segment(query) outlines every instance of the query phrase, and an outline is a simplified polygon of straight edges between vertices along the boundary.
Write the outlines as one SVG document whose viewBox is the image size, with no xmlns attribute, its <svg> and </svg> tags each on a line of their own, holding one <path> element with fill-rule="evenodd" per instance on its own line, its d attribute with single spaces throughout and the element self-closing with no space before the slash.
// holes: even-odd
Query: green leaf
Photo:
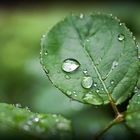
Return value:
<svg viewBox="0 0 140 140">
<path fill-rule="evenodd" d="M 140 120 L 139 122 L 140 118 L 140 89 L 136 94 L 135 93 L 130 101 L 128 107 L 127 105 L 127 110 L 125 114 L 126 124 L 131 128 L 135 129 L 137 133 L 138 131 L 140 134 Z"/>
<path fill-rule="evenodd" d="M 117 19 L 111 16 L 107 15 L 100 15 L 82 15 L 78 16 L 72 15 L 67 17 L 52 28 L 47 34 L 43 36 L 41 43 L 41 63 L 43 68 L 54 85 L 58 88 L 65 94 L 71 98 L 77 100 L 81 102 L 86 103 L 97 105 L 109 103 L 109 96 L 112 96 L 116 104 L 120 104 L 129 97 L 136 83 L 138 75 L 138 51 L 134 40 L 131 32 L 126 28 L 124 24 L 120 23 Z"/>
<path fill-rule="evenodd" d="M 52 114 L 42 114 L 30 112 L 29 109 L 24 109 L 19 107 L 19 104 L 18 107 L 17 107 L 13 105 L 9 105 L 4 103 L 0 103 L 0 131 L 3 131 L 7 133 L 10 131 L 16 131 L 14 132 L 18 133 L 18 131 L 26 133 L 30 135 L 47 138 L 50 137 L 55 137 L 67 134 L 71 131 L 71 122 L 60 115 Z"/>
</svg>

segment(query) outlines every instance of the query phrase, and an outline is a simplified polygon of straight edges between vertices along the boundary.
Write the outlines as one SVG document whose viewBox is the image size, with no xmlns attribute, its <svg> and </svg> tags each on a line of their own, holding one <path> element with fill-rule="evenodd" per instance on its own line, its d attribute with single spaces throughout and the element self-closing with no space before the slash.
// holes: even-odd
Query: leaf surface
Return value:
<svg viewBox="0 0 140 140">
<path fill-rule="evenodd" d="M 127 28 L 116 19 L 111 16 L 107 15 L 100 15 L 82 15 L 78 16 L 72 15 L 67 17 L 62 21 L 55 25 L 47 34 L 43 36 L 41 43 L 41 63 L 43 68 L 54 85 L 58 88 L 65 94 L 71 98 L 77 100 L 81 102 L 86 103 L 97 105 L 109 103 L 109 96 L 112 96 L 117 105 L 126 100 L 130 95 L 136 83 L 138 75 L 138 51 L 131 33 Z"/>
<path fill-rule="evenodd" d="M 27 109 L 20 108 L 13 105 L 9 105 L 4 103 L 0 103 L 0 130 L 8 133 L 9 131 L 18 133 L 18 131 L 27 134 L 34 136 L 47 138 L 51 138 L 60 136 L 64 134 L 69 134 L 71 131 L 71 122 L 60 115 L 52 114 L 43 114 L 35 113 L 31 112 Z"/>
<path fill-rule="evenodd" d="M 140 133 L 140 120 L 139 122 L 140 118 L 140 90 L 138 90 L 136 94 L 135 93 L 130 101 L 128 107 L 127 105 L 127 110 L 125 115 L 126 123 L 128 126 L 136 130 L 136 132 Z"/>
</svg>

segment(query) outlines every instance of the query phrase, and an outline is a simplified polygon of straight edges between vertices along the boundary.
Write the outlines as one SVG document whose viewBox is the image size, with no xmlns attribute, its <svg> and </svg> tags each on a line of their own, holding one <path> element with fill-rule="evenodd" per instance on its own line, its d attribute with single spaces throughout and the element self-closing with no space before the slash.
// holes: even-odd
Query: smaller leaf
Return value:
<svg viewBox="0 0 140 140">
<path fill-rule="evenodd" d="M 139 122 L 140 118 L 140 90 L 138 90 L 136 94 L 135 93 L 130 101 L 128 107 L 127 105 L 127 110 L 125 115 L 126 123 L 129 127 L 135 129 L 135 131 L 140 133 L 140 120 Z"/>
<path fill-rule="evenodd" d="M 0 131 L 8 132 L 10 131 L 23 132 L 33 136 L 44 137 L 46 138 L 55 137 L 65 134 L 71 131 L 71 125 L 70 121 L 66 119 L 60 115 L 52 114 L 42 114 L 30 112 L 29 109 L 25 108 L 26 109 L 21 108 L 21 106 L 17 105 L 17 106 L 5 104 L 6 103 L 0 103 Z"/>
</svg>

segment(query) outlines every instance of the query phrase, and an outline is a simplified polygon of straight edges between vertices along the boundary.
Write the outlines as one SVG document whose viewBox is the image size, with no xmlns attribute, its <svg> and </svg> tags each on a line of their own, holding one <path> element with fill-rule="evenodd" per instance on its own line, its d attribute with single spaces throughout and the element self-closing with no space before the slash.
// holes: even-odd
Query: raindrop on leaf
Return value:
<svg viewBox="0 0 140 140">
<path fill-rule="evenodd" d="M 64 61 L 62 65 L 62 67 L 63 71 L 68 72 L 69 72 L 69 73 L 74 71 L 78 69 L 80 65 L 78 61 L 74 59 L 68 59 L 64 60 Z"/>
<path fill-rule="evenodd" d="M 86 76 L 82 78 L 82 80 L 81 84 L 84 88 L 88 89 L 91 88 L 91 87 L 93 83 L 93 81 L 92 77 L 88 76 Z"/>
</svg>

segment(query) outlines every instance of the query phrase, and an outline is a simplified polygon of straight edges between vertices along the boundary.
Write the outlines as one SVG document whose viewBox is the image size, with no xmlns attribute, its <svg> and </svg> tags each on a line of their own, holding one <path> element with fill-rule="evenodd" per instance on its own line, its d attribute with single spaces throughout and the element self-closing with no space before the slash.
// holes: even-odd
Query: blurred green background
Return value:
<svg viewBox="0 0 140 140">
<path fill-rule="evenodd" d="M 11 6 L 5 4 L 0 6 L 0 101 L 13 104 L 20 104 L 24 107 L 28 106 L 32 111 L 37 112 L 53 113 L 62 114 L 73 121 L 73 125 L 75 133 L 75 139 L 89 139 L 93 138 L 94 134 L 106 125 L 112 119 L 114 115 L 109 106 L 100 107 L 96 106 L 84 105 L 75 101 L 73 101 L 61 93 L 59 90 L 52 86 L 50 82 L 46 76 L 40 64 L 39 56 L 40 48 L 40 40 L 43 34 L 46 32 L 55 24 L 71 13 L 82 13 L 101 12 L 111 14 L 120 18 L 122 22 L 125 22 L 127 27 L 133 32 L 136 37 L 138 45 L 140 42 L 140 5 L 133 3 L 122 3 L 124 4 L 108 3 L 104 4 L 100 3 L 82 3 L 81 5 L 76 3 L 66 4 L 43 4 L 39 3 L 40 5 L 37 2 L 35 5 L 27 2 L 25 5 L 20 5 L 16 4 Z M 114 127 L 106 133 L 102 139 L 109 139 L 113 140 L 120 139 L 130 139 L 134 137 L 140 138 L 140 136 L 136 134 L 128 129 L 123 125 L 119 125 Z"/>
</svg>

